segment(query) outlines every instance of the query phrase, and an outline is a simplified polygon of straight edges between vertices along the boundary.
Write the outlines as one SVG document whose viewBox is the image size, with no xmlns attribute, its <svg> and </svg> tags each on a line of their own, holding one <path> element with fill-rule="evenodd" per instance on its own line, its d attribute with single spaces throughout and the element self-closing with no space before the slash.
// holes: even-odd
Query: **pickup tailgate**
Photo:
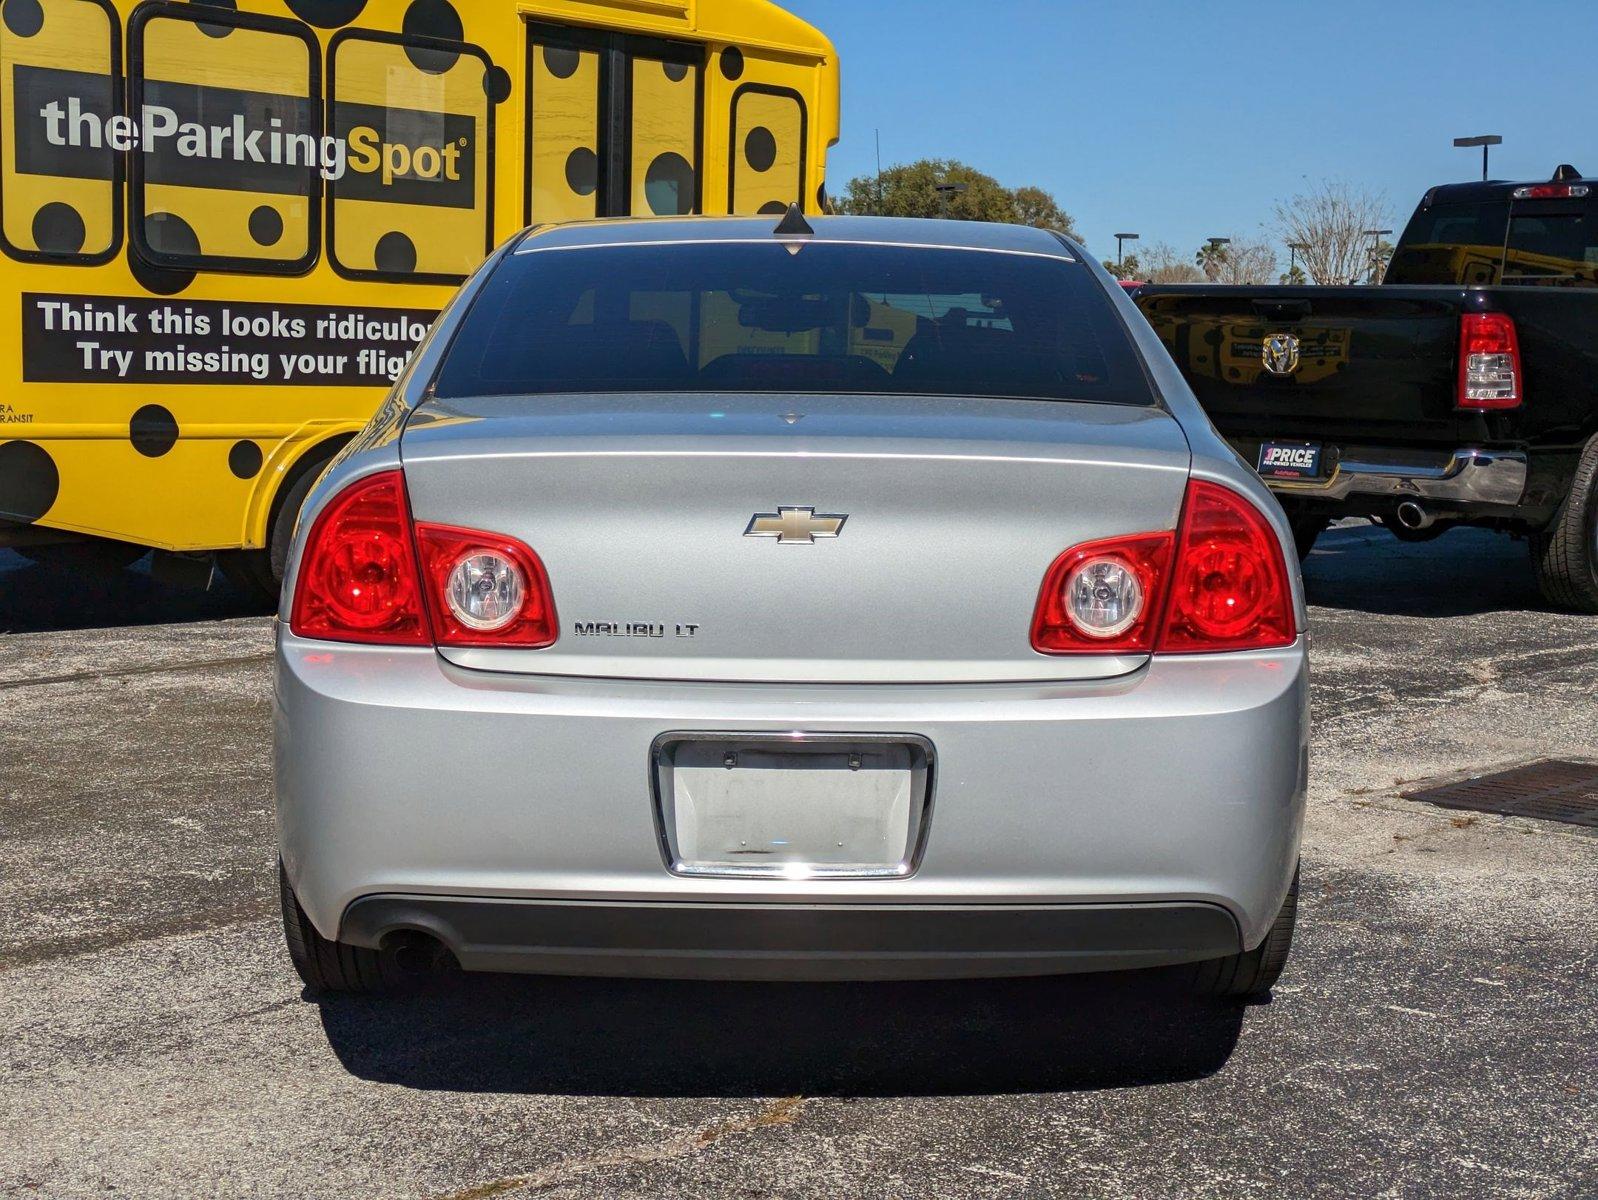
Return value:
<svg viewBox="0 0 1598 1200">
<path fill-rule="evenodd" d="M 1264 439 L 1334 440 L 1341 443 L 1397 446 L 1454 445 L 1471 429 L 1470 419 L 1454 410 L 1460 313 L 1464 302 L 1464 289 L 1431 287 L 1256 287 L 1169 285 L 1144 288 L 1136 300 L 1218 429 L 1248 454 Z M 1263 348 L 1267 339 L 1282 333 L 1297 338 L 1297 364 L 1284 374 L 1267 369 Z"/>
</svg>

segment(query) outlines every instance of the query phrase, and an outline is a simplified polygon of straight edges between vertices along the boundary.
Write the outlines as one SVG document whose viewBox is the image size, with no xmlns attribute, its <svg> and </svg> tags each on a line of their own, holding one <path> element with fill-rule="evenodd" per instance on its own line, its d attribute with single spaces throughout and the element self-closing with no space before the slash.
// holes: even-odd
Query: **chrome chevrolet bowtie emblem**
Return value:
<svg viewBox="0 0 1598 1200">
<path fill-rule="evenodd" d="M 813 544 L 817 538 L 837 538 L 847 518 L 847 514 L 816 514 L 814 507 L 780 506 L 776 513 L 754 513 L 744 532 L 745 537 L 773 537 L 781 544 Z"/>
<path fill-rule="evenodd" d="M 1279 376 L 1289 376 L 1298 368 L 1300 357 L 1300 343 L 1298 337 L 1291 334 L 1280 333 L 1268 335 L 1264 340 L 1262 349 L 1263 361 L 1266 371 Z"/>
</svg>

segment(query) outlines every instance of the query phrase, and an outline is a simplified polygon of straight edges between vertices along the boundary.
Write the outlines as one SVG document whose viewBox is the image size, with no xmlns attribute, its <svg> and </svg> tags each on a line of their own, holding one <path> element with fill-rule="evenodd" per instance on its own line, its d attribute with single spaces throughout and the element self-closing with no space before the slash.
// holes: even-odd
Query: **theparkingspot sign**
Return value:
<svg viewBox="0 0 1598 1200">
<path fill-rule="evenodd" d="M 19 174 L 110 179 L 116 154 L 141 154 L 147 183 L 285 194 L 304 194 L 310 171 L 329 183 L 348 179 L 340 194 L 348 198 L 470 208 L 475 198 L 474 120 L 468 116 L 345 102 L 334 104 L 334 133 L 316 133 L 313 102 L 303 97 L 166 81 L 147 81 L 138 114 L 114 113 L 106 75 L 18 64 L 13 71 L 16 165 Z"/>
</svg>

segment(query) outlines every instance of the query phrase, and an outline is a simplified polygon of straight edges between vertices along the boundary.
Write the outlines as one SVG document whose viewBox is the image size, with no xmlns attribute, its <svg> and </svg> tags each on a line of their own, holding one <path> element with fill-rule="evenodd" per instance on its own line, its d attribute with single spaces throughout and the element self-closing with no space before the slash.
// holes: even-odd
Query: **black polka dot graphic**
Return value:
<svg viewBox="0 0 1598 1200">
<path fill-rule="evenodd" d="M 771 201 L 762 205 L 758 210 L 758 214 L 765 215 L 785 215 L 788 210 L 788 205 L 780 201 Z"/>
<path fill-rule="evenodd" d="M 543 60 L 546 68 L 555 78 L 566 79 L 575 74 L 580 64 L 580 56 L 576 50 L 564 47 L 547 46 L 543 47 Z"/>
<path fill-rule="evenodd" d="M 416 247 L 409 237 L 397 231 L 391 231 L 383 235 L 376 244 L 374 255 L 375 266 L 378 271 L 393 274 L 409 274 L 415 271 L 417 260 Z"/>
<path fill-rule="evenodd" d="M 666 62 L 662 64 L 664 75 L 672 82 L 680 82 L 686 78 L 688 71 L 688 67 L 680 63 Z"/>
<path fill-rule="evenodd" d="M 229 451 L 228 464 L 231 473 L 240 479 L 250 479 L 258 474 L 263 464 L 263 455 L 259 446 L 254 441 L 242 440 L 235 443 Z"/>
<path fill-rule="evenodd" d="M 201 21 L 197 24 L 201 32 L 213 38 L 223 38 L 232 33 L 234 28 L 232 25 Z M 189 0 L 190 4 L 212 7 L 229 11 L 237 11 L 237 0 Z"/>
<path fill-rule="evenodd" d="M 744 56 L 741 50 L 734 46 L 724 50 L 720 57 L 720 68 L 725 78 L 729 80 L 738 80 L 744 72 Z"/>
<path fill-rule="evenodd" d="M 59 472 L 49 453 L 33 442 L 12 441 L 0 445 L 0 516 L 28 524 L 45 515 L 53 505 L 59 493 Z"/>
<path fill-rule="evenodd" d="M 283 235 L 284 227 L 282 217 L 276 209 L 269 205 L 262 205 L 253 210 L 248 219 L 248 227 L 250 235 L 255 242 L 262 246 L 271 246 L 277 243 Z"/>
<path fill-rule="evenodd" d="M 186 221 L 174 214 L 158 212 L 145 215 L 143 226 L 144 237 L 151 250 L 161 253 L 185 256 L 197 256 L 200 252 L 198 237 Z M 163 267 L 148 263 L 135 252 L 129 252 L 129 266 L 136 280 L 147 290 L 167 296 L 182 291 L 193 282 L 196 272 L 191 269 Z"/>
<path fill-rule="evenodd" d="M 249 215 L 249 234 L 256 242 L 257 246 L 276 246 L 283 233 L 283 216 L 270 205 L 262 205 Z"/>
<path fill-rule="evenodd" d="M 161 405 L 144 405 L 136 411 L 130 419 L 129 436 L 135 450 L 147 457 L 160 457 L 169 452 L 176 443 L 179 433 L 178 425 L 172 413 Z"/>
<path fill-rule="evenodd" d="M 286 0 L 288 8 L 302 21 L 321 28 L 339 28 L 353 21 L 365 7 L 366 0 Z"/>
<path fill-rule="evenodd" d="M 72 255 L 81 252 L 86 236 L 84 220 L 76 209 L 64 202 L 54 201 L 45 204 L 35 213 L 32 223 L 32 234 L 36 247 L 42 252 L 61 255 Z"/>
<path fill-rule="evenodd" d="M 42 29 L 44 16 L 40 0 L 4 0 L 3 10 L 0 11 L 6 29 L 17 37 L 26 38 L 36 35 Z"/>
<path fill-rule="evenodd" d="M 818 187 L 816 195 L 817 208 L 819 212 L 825 213 L 829 212 L 829 198 L 827 194 L 825 183 L 821 183 Z"/>
<path fill-rule="evenodd" d="M 645 182 L 645 195 L 651 210 L 655 215 L 683 215 L 693 212 L 695 181 L 693 167 L 681 155 L 669 152 L 657 156 L 647 168 Z"/>
<path fill-rule="evenodd" d="M 498 65 L 490 67 L 484 74 L 483 79 L 484 92 L 492 103 L 498 104 L 508 99 L 512 91 L 512 81 L 508 71 Z"/>
<path fill-rule="evenodd" d="M 434 38 L 455 42 L 463 41 L 464 33 L 460 16 L 448 0 L 413 0 L 404 13 L 401 30 L 407 38 L 422 37 Z M 417 69 L 430 74 L 442 74 L 454 66 L 459 57 L 459 51 L 407 45 L 404 52 Z"/>
<path fill-rule="evenodd" d="M 575 194 L 586 196 L 593 194 L 597 188 L 598 159 L 595 151 L 587 147 L 577 147 L 568 155 L 565 166 L 565 174 L 568 185 Z"/>
<path fill-rule="evenodd" d="M 757 172 L 764 172 L 770 169 L 776 161 L 777 151 L 776 139 L 768 128 L 761 126 L 757 126 L 749 131 L 745 139 L 744 152 L 748 165 Z"/>
</svg>

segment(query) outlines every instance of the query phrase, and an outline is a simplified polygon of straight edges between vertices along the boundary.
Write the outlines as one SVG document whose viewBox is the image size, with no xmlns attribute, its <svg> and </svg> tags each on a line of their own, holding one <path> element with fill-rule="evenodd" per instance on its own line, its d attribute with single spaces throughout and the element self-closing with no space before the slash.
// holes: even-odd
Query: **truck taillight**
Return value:
<svg viewBox="0 0 1598 1200">
<path fill-rule="evenodd" d="M 1179 527 L 1175 532 L 1142 533 L 1081 544 L 1059 555 L 1046 573 L 1033 620 L 1031 639 L 1034 649 L 1047 654 L 1114 653 L 1197 653 L 1269 648 L 1290 645 L 1297 635 L 1290 578 L 1280 540 L 1270 523 L 1248 499 L 1224 486 L 1190 479 Z"/>
<path fill-rule="evenodd" d="M 547 575 L 536 553 L 515 538 L 457 527 L 422 524 L 413 527 L 402 471 L 391 469 L 358 479 L 330 500 L 311 527 L 300 560 L 289 625 L 294 635 L 322 640 L 402 645 L 542 647 L 555 641 L 558 626 Z"/>
<path fill-rule="evenodd" d="M 1522 366 L 1517 333 L 1513 319 L 1505 313 L 1466 313 L 1461 317 L 1459 367 L 1456 407 L 1465 410 L 1498 410 L 1518 407 L 1524 400 Z"/>
</svg>

